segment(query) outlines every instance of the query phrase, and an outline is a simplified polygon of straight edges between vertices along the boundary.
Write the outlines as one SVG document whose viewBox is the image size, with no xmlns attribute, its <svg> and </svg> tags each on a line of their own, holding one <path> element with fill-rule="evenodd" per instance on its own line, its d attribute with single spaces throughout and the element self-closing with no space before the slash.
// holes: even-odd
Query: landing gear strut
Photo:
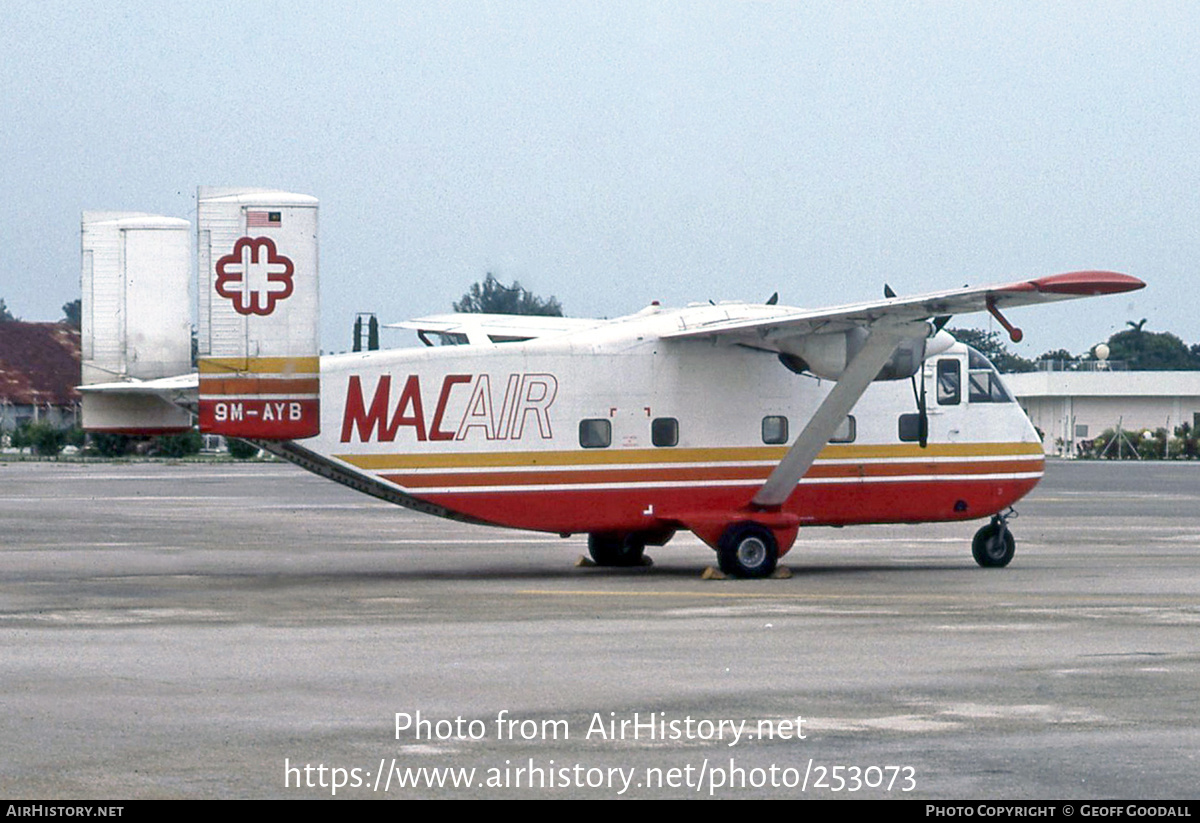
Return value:
<svg viewBox="0 0 1200 823">
<path fill-rule="evenodd" d="M 986 568 L 997 568 L 1007 566 L 1014 556 L 1015 550 L 1015 540 L 1007 524 L 1009 519 L 1016 516 L 1016 512 L 1011 508 L 1006 512 L 994 515 L 989 523 L 977 531 L 972 541 L 972 553 L 977 564 Z"/>
</svg>

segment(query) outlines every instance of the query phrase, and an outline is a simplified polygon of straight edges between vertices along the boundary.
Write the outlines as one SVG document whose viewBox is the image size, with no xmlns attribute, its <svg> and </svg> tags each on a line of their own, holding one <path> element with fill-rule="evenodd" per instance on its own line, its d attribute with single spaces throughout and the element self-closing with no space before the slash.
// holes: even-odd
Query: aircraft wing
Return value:
<svg viewBox="0 0 1200 823">
<path fill-rule="evenodd" d="M 756 346 L 762 347 L 771 340 L 814 334 L 845 331 L 851 328 L 899 325 L 941 316 L 1007 308 L 1091 296 L 1120 293 L 1143 288 L 1145 284 L 1137 278 L 1115 272 L 1099 271 L 1080 271 L 999 285 L 964 288 L 913 296 L 885 298 L 881 300 L 816 310 L 797 310 L 763 318 L 719 320 L 661 334 L 665 338 L 701 338 L 706 337 L 753 338 Z"/>
<path fill-rule="evenodd" d="M 1143 288 L 1145 283 L 1128 275 L 1102 271 L 1086 271 L 1061 274 L 994 286 L 958 289 L 909 297 L 890 297 L 882 300 L 817 310 L 786 311 L 774 316 L 702 323 L 660 335 L 671 339 L 710 338 L 781 352 L 792 351 L 808 337 L 862 329 L 863 339 L 854 354 L 847 347 L 845 366 L 835 383 L 782 460 L 755 495 L 751 506 L 761 510 L 777 509 L 787 500 L 829 439 L 882 368 L 907 338 L 929 334 L 931 318 L 988 310 L 1019 340 L 1021 331 L 1012 327 L 999 311 L 1004 308 L 1090 296 L 1125 292 Z"/>
</svg>

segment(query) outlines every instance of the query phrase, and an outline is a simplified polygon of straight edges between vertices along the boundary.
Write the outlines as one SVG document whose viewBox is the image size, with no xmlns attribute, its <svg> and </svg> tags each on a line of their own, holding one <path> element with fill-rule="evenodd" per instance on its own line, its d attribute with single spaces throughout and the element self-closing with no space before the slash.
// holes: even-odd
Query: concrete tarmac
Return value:
<svg viewBox="0 0 1200 823">
<path fill-rule="evenodd" d="M 765 581 L 701 580 L 714 554 L 687 534 L 651 552 L 655 566 L 630 570 L 575 567 L 586 540 L 466 526 L 407 512 L 282 465 L 8 463 L 0 467 L 0 795 L 7 799 L 210 798 L 611 797 L 1053 799 L 1181 799 L 1200 794 L 1200 463 L 1050 463 L 1045 481 L 1018 507 L 1016 560 L 1006 570 L 979 569 L 968 550 L 977 523 L 808 530 L 785 560 L 795 576 Z"/>
</svg>

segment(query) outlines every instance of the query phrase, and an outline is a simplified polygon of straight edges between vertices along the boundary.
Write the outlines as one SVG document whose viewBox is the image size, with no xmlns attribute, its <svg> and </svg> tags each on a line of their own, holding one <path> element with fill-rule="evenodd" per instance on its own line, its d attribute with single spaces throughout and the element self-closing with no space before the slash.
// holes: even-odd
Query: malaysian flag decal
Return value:
<svg viewBox="0 0 1200 823">
<path fill-rule="evenodd" d="M 281 211 L 248 210 L 246 214 L 246 222 L 247 228 L 259 228 L 282 227 Z"/>
</svg>

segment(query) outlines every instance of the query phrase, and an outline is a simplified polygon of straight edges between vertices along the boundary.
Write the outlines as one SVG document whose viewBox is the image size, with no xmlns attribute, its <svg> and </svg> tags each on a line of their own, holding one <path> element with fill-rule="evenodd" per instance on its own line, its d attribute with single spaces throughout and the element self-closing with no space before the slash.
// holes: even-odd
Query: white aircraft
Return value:
<svg viewBox="0 0 1200 823">
<path fill-rule="evenodd" d="M 770 304 L 720 303 L 670 309 L 654 304 L 635 314 L 611 320 L 446 314 L 397 325 L 416 330 L 427 347 L 317 356 L 316 200 L 269 190 L 201 188 L 199 199 L 199 374 L 188 374 L 190 343 L 185 317 L 187 273 L 163 274 L 187 255 L 187 223 L 140 214 L 84 213 L 84 421 L 91 430 L 148 433 L 190 428 L 243 438 L 322 476 L 399 505 L 457 520 L 561 534 L 588 534 L 590 556 L 601 566 L 639 565 L 646 545 L 662 546 L 679 530 L 689 530 L 713 548 L 725 573 L 746 577 L 769 576 L 803 527 L 990 519 L 973 537 L 973 557 L 982 566 L 1007 566 L 1016 548 L 1005 513 L 1043 477 L 1040 438 L 988 360 L 941 330 L 950 315 L 987 310 L 1020 339 L 1001 311 L 1017 306 L 1141 289 L 1144 283 L 1127 275 L 1093 270 L 903 297 L 814 310 Z M 160 307 L 145 320 L 135 318 L 137 304 Z"/>
</svg>

